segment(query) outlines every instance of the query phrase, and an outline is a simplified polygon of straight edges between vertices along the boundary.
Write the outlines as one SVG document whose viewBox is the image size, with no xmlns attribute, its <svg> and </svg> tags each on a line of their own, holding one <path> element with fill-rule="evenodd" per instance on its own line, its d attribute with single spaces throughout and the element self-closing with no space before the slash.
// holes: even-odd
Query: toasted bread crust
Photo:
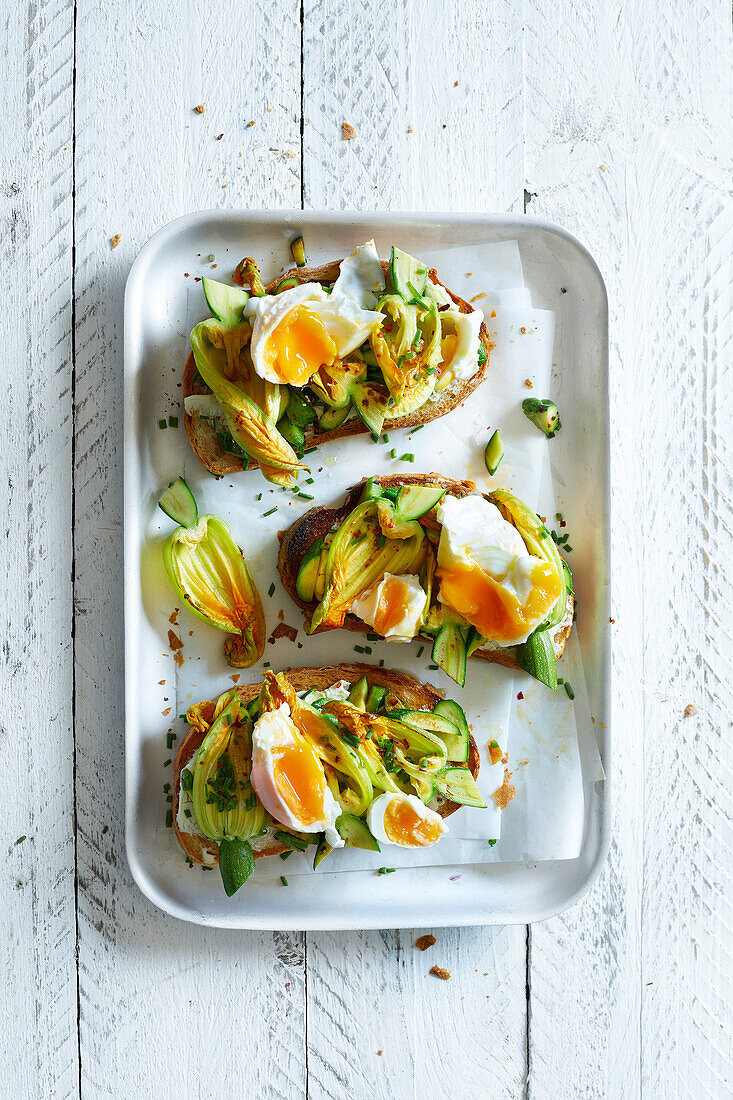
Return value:
<svg viewBox="0 0 733 1100">
<path fill-rule="evenodd" d="M 308 622 L 316 605 L 299 599 L 296 589 L 297 576 L 303 556 L 316 539 L 325 536 L 335 523 L 340 524 L 357 504 L 367 479 L 350 489 L 344 503 L 338 508 L 313 507 L 285 532 L 280 533 L 280 547 L 278 559 L 278 569 L 283 585 L 291 598 L 303 611 Z M 475 484 L 470 480 L 458 481 L 436 473 L 429 474 L 375 475 L 374 480 L 384 486 L 439 484 L 457 498 L 477 493 Z M 552 639 L 557 658 L 561 657 L 572 628 L 574 603 L 573 595 L 569 594 L 565 613 Z M 516 647 L 499 647 L 491 650 L 476 651 L 471 657 L 513 668 L 518 668 Z M 347 614 L 342 628 L 363 634 L 373 629 L 353 614 Z"/>
<path fill-rule="evenodd" d="M 479 335 L 488 355 L 469 380 L 460 380 L 431 398 L 413 414 L 389 422 L 389 430 L 424 424 L 446 415 L 465 401 L 484 379 L 488 366 L 492 345 L 486 326 L 482 323 Z M 215 475 L 221 476 L 243 470 L 243 462 L 239 457 L 222 450 L 213 426 L 207 421 L 184 412 L 184 422 L 192 449 L 201 462 Z M 303 282 L 329 283 L 335 281 L 339 273 L 341 261 L 337 260 L 317 267 L 290 268 L 265 287 L 267 293 L 272 293 L 285 278 L 296 277 Z M 318 446 L 341 438 L 368 433 L 368 429 L 358 416 L 346 421 L 340 428 L 325 432 L 309 429 L 306 433 L 306 446 Z M 197 368 L 191 351 L 184 367 L 182 391 L 184 397 L 209 392 L 206 388 L 193 381 Z M 440 281 L 435 270 L 430 268 L 429 275 L 433 283 L 442 287 L 449 295 L 461 313 L 475 312 L 472 306 L 454 293 Z M 259 463 L 250 457 L 247 469 L 254 469 Z M 389 266 L 388 261 L 381 261 L 383 272 L 387 274 Z"/>
<path fill-rule="evenodd" d="M 336 666 L 286 669 L 282 670 L 297 692 L 312 687 L 323 690 L 342 680 L 352 683 L 365 675 L 371 684 L 383 687 L 413 709 L 432 710 L 443 697 L 443 692 L 407 674 L 365 664 L 343 664 Z M 210 866 L 218 864 L 218 844 L 200 836 L 182 832 L 177 822 L 181 771 L 200 747 L 206 735 L 205 731 L 191 727 L 182 740 L 175 757 L 174 768 L 172 813 L 174 830 L 178 841 L 188 858 L 193 862 Z M 236 691 L 243 703 L 248 704 L 260 693 L 261 681 L 253 684 L 236 686 Z M 265 847 L 254 850 L 254 859 L 276 855 L 289 850 L 286 845 L 273 841 Z M 474 778 L 479 774 L 480 758 L 475 740 L 471 736 L 468 765 Z M 445 818 L 460 808 L 459 804 L 445 801 L 437 811 Z M 213 714 L 214 701 L 209 704 Z"/>
</svg>

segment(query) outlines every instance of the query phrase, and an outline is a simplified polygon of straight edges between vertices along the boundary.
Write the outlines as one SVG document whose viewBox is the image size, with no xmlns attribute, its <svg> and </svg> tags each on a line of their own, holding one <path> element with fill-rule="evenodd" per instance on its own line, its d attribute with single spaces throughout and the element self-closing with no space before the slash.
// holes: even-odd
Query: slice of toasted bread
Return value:
<svg viewBox="0 0 733 1100">
<path fill-rule="evenodd" d="M 394 698 L 394 706 L 405 705 L 413 709 L 432 710 L 444 696 L 439 690 L 406 674 L 370 665 L 357 663 L 326 667 L 283 669 L 284 673 L 297 692 L 312 688 L 323 690 L 342 680 L 353 684 L 362 676 L 366 676 L 370 684 L 385 688 Z M 192 726 L 182 740 L 175 757 L 174 768 L 172 814 L 175 833 L 181 847 L 192 862 L 213 866 L 218 863 L 218 844 L 198 834 L 192 834 L 181 831 L 178 824 L 178 814 L 181 771 L 192 758 L 203 742 L 207 729 Z M 268 836 L 251 841 L 255 859 L 279 854 L 288 850 L 288 846 Z M 243 703 L 248 704 L 258 695 L 262 684 L 239 685 L 235 689 Z M 471 736 L 468 766 L 474 778 L 479 774 L 480 758 L 475 740 Z M 460 808 L 458 804 L 444 800 L 436 809 L 445 818 Z M 202 704 L 209 722 L 213 713 L 215 701 Z"/>
<path fill-rule="evenodd" d="M 281 533 L 278 568 L 283 585 L 293 601 L 305 612 L 308 622 L 315 608 L 316 603 L 306 603 L 298 597 L 296 589 L 297 576 L 303 556 L 316 539 L 323 537 L 329 532 L 334 524 L 341 524 L 358 502 L 367 479 L 350 489 L 344 503 L 338 508 L 314 507 L 286 531 Z M 464 497 L 478 492 L 472 481 L 457 481 L 436 473 L 374 476 L 374 481 L 385 487 L 404 485 L 439 484 L 455 497 Z M 474 658 L 498 663 L 511 668 L 517 668 L 517 646 L 502 647 L 491 643 L 471 654 Z M 568 595 L 565 612 L 553 635 L 553 643 L 557 659 L 561 657 L 572 627 L 574 606 L 573 593 Z M 353 614 L 347 614 L 342 627 L 359 633 L 372 632 L 373 628 Z"/>
<path fill-rule="evenodd" d="M 386 426 L 389 430 L 423 424 L 446 415 L 464 402 L 483 380 L 487 370 L 492 346 L 486 327 L 482 322 L 480 336 L 487 353 L 486 359 L 469 379 L 457 381 L 429 399 L 415 413 L 390 421 Z M 241 458 L 222 449 L 217 437 L 216 429 L 209 420 L 184 412 L 184 422 L 192 449 L 201 462 L 213 473 L 220 476 L 242 470 L 243 462 Z M 266 292 L 271 294 L 284 279 L 296 277 L 302 282 L 332 283 L 338 277 L 341 261 L 337 260 L 318 267 L 291 268 L 267 285 Z M 316 446 L 342 438 L 365 433 L 370 431 L 358 416 L 347 420 L 338 428 L 328 431 L 318 431 L 317 426 L 306 431 L 306 447 Z M 196 364 L 191 351 L 185 364 L 182 391 L 184 397 L 210 392 L 196 377 Z M 441 283 L 434 268 L 429 270 L 429 277 L 433 283 L 444 288 L 462 314 L 475 312 L 473 306 L 455 294 Z M 250 457 L 247 469 L 255 468 L 259 463 Z M 382 261 L 383 272 L 387 275 L 389 267 L 388 261 Z"/>
</svg>

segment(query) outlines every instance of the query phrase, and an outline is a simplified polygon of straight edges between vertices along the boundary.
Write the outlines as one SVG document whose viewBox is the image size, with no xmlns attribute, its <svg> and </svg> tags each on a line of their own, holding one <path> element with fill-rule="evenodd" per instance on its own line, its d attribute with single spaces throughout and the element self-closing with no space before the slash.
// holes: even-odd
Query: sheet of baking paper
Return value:
<svg viewBox="0 0 733 1100">
<path fill-rule="evenodd" d="M 334 851 L 321 866 L 327 871 L 533 859 L 572 858 L 578 854 L 583 830 L 582 780 L 573 708 L 564 694 L 556 696 L 523 674 L 482 662 L 470 661 L 463 691 L 441 672 L 430 667 L 430 644 L 419 640 L 405 646 L 366 641 L 364 637 L 339 630 L 307 639 L 301 628 L 301 616 L 280 586 L 276 568 L 276 533 L 296 521 L 311 504 L 266 484 L 256 472 L 215 481 L 190 457 L 185 472 L 203 510 L 221 513 L 241 541 L 265 602 L 270 631 L 279 620 L 300 628 L 296 643 L 283 638 L 266 647 L 265 658 L 275 670 L 292 665 L 332 665 L 344 661 L 380 662 L 433 683 L 464 706 L 482 758 L 478 782 L 488 809 L 462 809 L 448 819 L 449 835 L 431 850 L 402 851 L 393 845 L 376 854 L 353 849 Z M 356 437 L 321 448 L 311 455 L 313 485 L 304 486 L 318 504 L 340 503 L 348 486 L 373 473 L 441 472 L 452 477 L 473 479 L 481 492 L 502 485 L 532 505 L 554 513 L 551 485 L 540 495 L 541 481 L 546 464 L 547 440 L 521 413 L 521 400 L 530 394 L 548 395 L 553 361 L 554 314 L 534 308 L 524 280 L 516 241 L 436 250 L 426 257 L 445 284 L 483 310 L 494 346 L 488 378 L 465 405 L 421 431 L 389 431 L 389 443 L 374 444 L 366 437 Z M 187 641 L 187 627 L 194 631 L 196 649 L 184 647 L 185 661 L 178 675 L 179 707 L 223 691 L 220 638 L 181 613 L 181 638 Z M 488 761 L 488 741 L 494 737 L 507 752 L 517 795 L 506 810 L 500 813 L 491 796 L 502 783 L 504 768 Z M 491 432 L 499 427 L 507 452 L 496 478 L 488 478 L 482 454 Z M 311 873 L 312 849 L 303 856 L 295 852 L 285 865 L 263 860 L 258 875 Z M 189 300 L 189 329 L 203 314 L 201 304 L 193 294 Z M 571 642 L 568 656 L 578 701 L 577 647 Z M 309 258 L 314 264 L 330 258 L 309 247 Z M 414 464 L 398 460 L 402 453 L 415 454 Z M 239 678 L 243 684 L 254 677 L 247 670 Z"/>
</svg>

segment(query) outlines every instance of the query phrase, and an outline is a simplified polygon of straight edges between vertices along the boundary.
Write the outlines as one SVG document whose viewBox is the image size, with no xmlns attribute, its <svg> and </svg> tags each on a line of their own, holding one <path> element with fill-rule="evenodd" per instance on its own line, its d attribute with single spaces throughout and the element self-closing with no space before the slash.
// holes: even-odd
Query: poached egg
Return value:
<svg viewBox="0 0 733 1100">
<path fill-rule="evenodd" d="M 261 802 L 275 820 L 293 830 L 309 833 L 324 832 L 327 843 L 333 848 L 343 846 L 344 842 L 334 825 L 342 811 L 327 783 L 323 767 L 312 745 L 300 732 L 291 717 L 288 705 L 283 703 L 278 709 L 263 713 L 253 727 L 251 784 Z"/>
<path fill-rule="evenodd" d="M 448 830 L 443 818 L 435 811 L 424 804 L 417 796 L 389 792 L 381 795 L 373 801 L 368 811 L 368 824 L 373 836 L 382 844 L 393 844 L 405 847 L 429 846 L 437 842 Z"/>
<path fill-rule="evenodd" d="M 438 505 L 436 513 L 441 529 L 437 558 L 440 601 L 454 609 L 473 625 L 480 634 L 501 646 L 521 644 L 547 616 L 563 592 L 563 582 L 551 564 L 529 554 L 520 533 L 506 520 L 495 505 L 477 494 L 459 498 L 447 494 Z"/>
<path fill-rule="evenodd" d="M 277 294 L 250 298 L 244 312 L 253 329 L 250 350 L 255 373 L 267 381 L 301 387 L 324 365 L 329 366 L 339 359 L 343 359 L 359 347 L 384 320 L 384 315 L 374 310 L 378 296 L 384 289 L 385 283 L 374 241 L 369 241 L 353 250 L 352 254 L 342 261 L 339 274 L 330 294 L 317 282 L 304 283 Z"/>
<path fill-rule="evenodd" d="M 420 628 L 427 603 L 427 595 L 416 576 L 411 574 L 397 575 L 385 573 L 381 580 L 362 592 L 352 603 L 349 610 L 369 625 L 387 640 L 394 642 L 409 642 L 415 637 Z"/>
</svg>

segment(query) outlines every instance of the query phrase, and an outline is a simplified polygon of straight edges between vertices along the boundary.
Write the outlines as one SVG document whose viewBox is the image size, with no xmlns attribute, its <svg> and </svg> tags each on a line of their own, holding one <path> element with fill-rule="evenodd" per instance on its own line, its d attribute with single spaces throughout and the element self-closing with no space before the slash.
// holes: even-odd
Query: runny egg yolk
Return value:
<svg viewBox="0 0 733 1100">
<path fill-rule="evenodd" d="M 405 846 L 424 846 L 432 844 L 439 840 L 442 834 L 441 824 L 439 820 L 427 820 L 420 816 L 409 802 L 394 798 L 387 806 L 384 813 L 383 825 L 386 836 L 393 843 Z"/>
<path fill-rule="evenodd" d="M 390 633 L 403 617 L 408 600 L 408 585 L 397 576 L 390 576 L 385 579 L 381 589 L 373 623 L 374 629 L 380 634 L 384 636 Z"/>
<path fill-rule="evenodd" d="M 273 774 L 275 787 L 290 813 L 306 828 L 324 818 L 324 797 L 326 782 L 322 767 L 312 747 L 301 738 L 273 749 Z"/>
<path fill-rule="evenodd" d="M 442 600 L 464 617 L 485 637 L 508 644 L 526 634 L 530 624 L 540 621 L 554 606 L 561 594 L 562 582 L 549 562 L 539 562 L 531 570 L 531 589 L 524 605 L 497 580 L 478 566 L 469 567 L 457 562 L 449 568 L 440 568 L 436 571 L 440 581 L 440 592 Z"/>
<path fill-rule="evenodd" d="M 267 366 L 284 382 L 299 386 L 304 385 L 322 365 L 332 365 L 337 355 L 336 345 L 329 335 L 321 318 L 305 304 L 300 304 L 291 309 L 274 329 L 267 340 L 263 353 Z"/>
<path fill-rule="evenodd" d="M 458 335 L 450 334 L 444 337 L 441 342 L 441 349 L 442 365 L 443 369 L 447 369 L 452 362 L 459 344 L 459 339 Z"/>
</svg>

